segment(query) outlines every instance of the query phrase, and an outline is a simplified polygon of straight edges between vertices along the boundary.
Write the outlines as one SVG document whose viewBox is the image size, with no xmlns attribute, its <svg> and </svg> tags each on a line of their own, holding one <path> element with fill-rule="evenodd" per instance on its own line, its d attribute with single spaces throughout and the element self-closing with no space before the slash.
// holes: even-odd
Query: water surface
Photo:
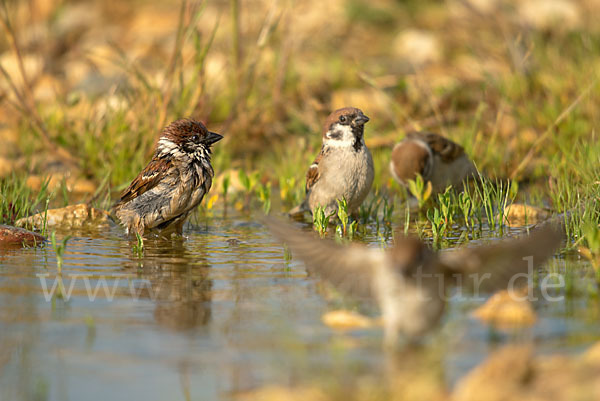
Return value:
<svg viewBox="0 0 600 401">
<path fill-rule="evenodd" d="M 365 329 L 341 333 L 322 324 L 321 315 L 337 308 L 358 308 L 361 312 L 376 315 L 376 309 L 337 294 L 316 278 L 308 277 L 303 263 L 297 260 L 286 262 L 283 249 L 253 216 L 215 212 L 215 216 L 200 217 L 186 227 L 185 238 L 169 240 L 146 239 L 143 255 L 132 249 L 134 243 L 118 228 L 56 232 L 59 239 L 72 234 L 64 254 L 61 276 L 57 275 L 57 254 L 49 243 L 38 249 L 2 251 L 0 258 L 0 399 L 5 400 L 104 400 L 108 398 L 136 400 L 222 399 L 267 385 L 345 387 L 362 379 L 381 380 L 389 359 L 381 347 L 382 329 Z M 414 364 L 414 357 L 433 364 L 442 386 L 450 386 L 494 350 L 509 342 L 535 342 L 538 352 L 577 352 L 600 338 L 600 310 L 589 264 L 567 256 L 550 261 L 536 277 L 539 282 L 550 272 L 566 276 L 566 286 L 553 292 L 561 301 L 534 303 L 539 319 L 533 327 L 506 332 L 494 330 L 470 317 L 470 312 L 485 301 L 468 297 L 454 297 L 441 327 L 423 341 L 422 348 L 404 362 L 401 355 L 396 363 Z M 371 226 L 363 239 L 370 247 L 389 243 L 391 238 L 374 233 Z M 64 295 L 52 288 L 58 276 L 63 278 Z"/>
</svg>

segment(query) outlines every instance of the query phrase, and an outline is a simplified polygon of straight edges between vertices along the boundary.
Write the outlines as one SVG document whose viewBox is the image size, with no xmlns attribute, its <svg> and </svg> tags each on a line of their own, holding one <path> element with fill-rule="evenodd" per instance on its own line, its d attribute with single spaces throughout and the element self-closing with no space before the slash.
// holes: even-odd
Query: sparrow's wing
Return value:
<svg viewBox="0 0 600 401">
<path fill-rule="evenodd" d="M 264 223 L 277 238 L 289 246 L 295 256 L 303 260 L 307 267 L 309 273 L 313 273 L 328 281 L 340 290 L 354 296 L 366 298 L 372 298 L 372 286 L 374 270 L 379 264 L 386 262 L 386 254 L 382 251 L 355 244 L 349 245 L 341 245 L 327 239 L 319 239 L 309 233 L 304 232 L 278 220 L 268 219 Z"/>
<path fill-rule="evenodd" d="M 116 205 L 125 203 L 137 197 L 156 186 L 166 175 L 169 169 L 169 163 L 165 160 L 154 157 L 144 169 L 133 181 L 128 188 L 123 191 Z"/>
<path fill-rule="evenodd" d="M 317 181 L 319 179 L 320 175 L 319 167 L 319 163 L 323 156 L 324 153 L 323 148 L 321 150 L 309 168 L 306 175 L 306 192 L 308 193 L 309 191 Z"/>
<path fill-rule="evenodd" d="M 412 132 L 407 134 L 407 138 L 418 139 L 428 144 L 434 153 L 439 155 L 443 161 L 448 163 L 451 162 L 464 154 L 464 150 L 462 146 L 440 135 L 429 132 Z"/>
<path fill-rule="evenodd" d="M 442 267 L 449 277 L 456 279 L 460 276 L 462 285 L 473 288 L 477 286 L 480 290 L 491 291 L 506 288 L 512 277 L 519 273 L 527 273 L 531 264 L 532 269 L 540 265 L 553 255 L 564 240 L 564 229 L 561 224 L 547 222 L 542 226 L 533 229 L 528 236 L 522 236 L 505 240 L 499 240 L 492 244 L 463 248 L 456 250 L 441 252 L 439 256 Z M 524 281 L 515 279 L 515 284 L 520 284 Z"/>
</svg>

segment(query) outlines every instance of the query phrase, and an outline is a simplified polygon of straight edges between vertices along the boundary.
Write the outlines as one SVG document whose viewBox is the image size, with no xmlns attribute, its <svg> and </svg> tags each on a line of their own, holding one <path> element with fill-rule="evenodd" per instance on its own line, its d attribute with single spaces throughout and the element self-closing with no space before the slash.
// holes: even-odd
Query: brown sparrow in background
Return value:
<svg viewBox="0 0 600 401">
<path fill-rule="evenodd" d="M 211 132 L 200 122 L 181 118 L 164 128 L 157 143 L 155 154 L 150 162 L 121 195 L 119 200 L 113 207 L 117 217 L 126 228 L 128 233 L 135 232 L 141 235 L 148 229 L 172 229 L 181 235 L 184 222 L 190 213 L 202 200 L 211 187 L 214 172 L 211 163 L 211 145 L 223 138 L 220 134 Z"/>
<path fill-rule="evenodd" d="M 453 285 L 470 288 L 475 291 L 489 291 L 505 288 L 515 274 L 528 272 L 528 257 L 532 257 L 535 265 L 541 264 L 553 254 L 564 238 L 562 228 L 549 223 L 533 230 L 529 236 L 498 241 L 492 244 L 439 252 L 434 252 L 417 238 L 398 236 L 392 248 L 386 250 L 370 248 L 359 244 L 344 245 L 303 232 L 285 223 L 269 219 L 265 223 L 276 237 L 289 246 L 293 253 L 305 262 L 310 273 L 314 273 L 350 295 L 376 300 L 382 312 L 386 346 L 396 346 L 399 334 L 403 334 L 410 340 L 415 340 L 429 331 L 438 323 L 444 312 L 447 288 Z"/>
<path fill-rule="evenodd" d="M 477 175 L 477 170 L 460 145 L 437 134 L 426 132 L 412 132 L 407 134 L 403 141 L 395 145 L 392 151 L 390 165 L 391 174 L 397 182 L 406 187 L 409 180 L 414 180 L 419 173 L 425 182 L 431 182 L 433 194 L 443 192 L 449 184 L 458 190 L 462 190 L 462 181 Z"/>
<path fill-rule="evenodd" d="M 306 196 L 304 202 L 290 211 L 290 215 L 298 215 L 309 210 L 313 213 L 317 206 L 323 207 L 327 216 L 337 210 L 337 200 L 346 199 L 349 213 L 356 213 L 369 192 L 371 188 L 374 176 L 374 170 L 372 157 L 364 141 L 364 124 L 370 120 L 359 108 L 346 107 L 335 111 L 328 116 L 323 129 L 322 148 L 306 174 Z"/>
</svg>

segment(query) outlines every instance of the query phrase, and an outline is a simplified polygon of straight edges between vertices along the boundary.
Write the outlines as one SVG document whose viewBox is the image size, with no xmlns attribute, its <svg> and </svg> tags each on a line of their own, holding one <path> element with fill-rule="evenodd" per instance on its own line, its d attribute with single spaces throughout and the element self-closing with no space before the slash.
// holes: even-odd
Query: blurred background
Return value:
<svg viewBox="0 0 600 401">
<path fill-rule="evenodd" d="M 134 1 L 2 0 L 3 34 L 0 38 L 0 141 L 0 176 L 27 171 L 27 185 L 36 190 L 50 175 L 50 187 L 64 187 L 70 192 L 98 195 L 99 189 L 122 189 L 147 162 L 160 129 L 175 118 L 194 116 L 227 137 L 216 149 L 215 171 L 244 168 L 259 171 L 261 180 L 278 182 L 277 174 L 287 174 L 301 188 L 305 168 L 319 148 L 322 120 L 333 109 L 349 105 L 361 108 L 372 118 L 365 136 L 380 163 L 375 185 L 377 189 L 391 184 L 386 165 L 390 147 L 409 130 L 426 129 L 441 133 L 459 142 L 487 175 L 528 181 L 548 176 L 548 166 L 572 168 L 573 160 L 552 158 L 567 149 L 593 139 L 600 103 L 596 82 L 600 61 L 600 0 L 449 0 L 445 1 L 353 0 L 307 0 Z"/>
</svg>

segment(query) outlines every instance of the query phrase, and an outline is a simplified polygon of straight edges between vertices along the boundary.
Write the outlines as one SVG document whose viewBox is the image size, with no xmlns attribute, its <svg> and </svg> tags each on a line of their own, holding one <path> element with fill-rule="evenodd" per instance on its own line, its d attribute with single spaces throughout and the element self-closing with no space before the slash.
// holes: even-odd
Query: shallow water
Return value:
<svg viewBox="0 0 600 401">
<path fill-rule="evenodd" d="M 330 309 L 359 307 L 364 312 L 374 314 L 376 310 L 335 294 L 317 278 L 307 277 L 303 263 L 295 259 L 286 264 L 282 246 L 251 216 L 216 212 L 214 217 L 201 217 L 186 227 L 184 240 L 146 240 L 142 257 L 132 250 L 133 243 L 117 226 L 106 230 L 56 232 L 59 239 L 70 234 L 62 268 L 64 296 L 51 295 L 57 276 L 57 256 L 50 243 L 39 249 L 1 251 L 0 262 L 0 400 L 40 399 L 45 400 L 105 400 L 109 395 L 117 399 L 143 400 L 221 399 L 270 384 L 297 386 L 316 384 L 335 389 L 365 378 L 380 381 L 388 360 L 381 347 L 381 328 L 365 329 L 342 333 L 323 325 L 320 317 Z M 425 339 L 417 357 L 439 370 L 440 385 L 449 387 L 496 348 L 511 341 L 533 341 L 538 352 L 577 352 L 600 338 L 600 310 L 590 265 L 572 258 L 554 258 L 538 273 L 538 282 L 551 272 L 563 274 L 568 285 L 551 293 L 562 300 L 535 302 L 538 320 L 534 326 L 509 333 L 493 330 L 468 315 L 485 300 L 468 297 L 453 297 L 441 327 Z M 381 240 L 371 232 L 363 240 L 373 246 L 380 246 Z M 414 363 L 413 355 L 406 363 Z"/>
</svg>

